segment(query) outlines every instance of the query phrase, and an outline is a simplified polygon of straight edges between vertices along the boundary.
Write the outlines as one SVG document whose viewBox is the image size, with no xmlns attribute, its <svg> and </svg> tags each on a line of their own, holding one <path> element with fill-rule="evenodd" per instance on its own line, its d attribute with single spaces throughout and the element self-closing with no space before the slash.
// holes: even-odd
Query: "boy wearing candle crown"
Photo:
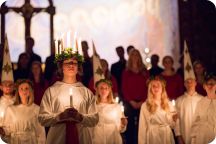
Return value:
<svg viewBox="0 0 216 144">
<path fill-rule="evenodd" d="M 119 102 L 114 102 L 112 88 L 112 82 L 106 79 L 101 79 L 95 83 L 96 87 L 97 107 L 99 115 L 99 120 L 98 124 L 94 127 L 93 138 L 93 143 L 98 144 L 122 144 L 123 142 L 120 133 L 124 132 L 126 129 L 127 123 L 127 119 L 124 115 L 124 112 L 122 108 L 124 106 L 117 103 Z"/>
<path fill-rule="evenodd" d="M 76 144 L 92 144 L 91 129 L 93 127 L 97 124 L 98 120 L 98 114 L 96 108 L 96 101 L 95 97 L 90 90 L 86 88 L 83 84 L 77 81 L 76 76 L 81 67 L 83 61 L 83 57 L 76 52 L 73 52 L 72 49 L 66 49 L 60 53 L 56 55 L 55 59 L 57 63 L 60 76 L 62 76 L 62 81 L 58 81 L 48 88 L 44 94 L 40 107 L 39 120 L 42 125 L 50 127 L 47 138 L 47 144 L 67 144 L 71 143 Z"/>
<path fill-rule="evenodd" d="M 185 144 L 190 144 L 191 142 L 191 130 L 192 122 L 197 104 L 203 96 L 202 96 L 196 92 L 195 88 L 197 83 L 195 77 L 194 71 L 193 71 L 191 62 L 188 53 L 185 53 L 184 58 L 184 69 L 185 67 L 184 74 L 184 84 L 186 89 L 185 93 L 181 96 L 177 98 L 176 103 L 176 107 L 179 117 L 179 121 L 177 127 L 178 127 L 175 132 L 175 134 L 177 137 L 178 143 L 180 144 L 184 143 Z M 190 69 L 187 68 L 190 67 Z"/>
</svg>

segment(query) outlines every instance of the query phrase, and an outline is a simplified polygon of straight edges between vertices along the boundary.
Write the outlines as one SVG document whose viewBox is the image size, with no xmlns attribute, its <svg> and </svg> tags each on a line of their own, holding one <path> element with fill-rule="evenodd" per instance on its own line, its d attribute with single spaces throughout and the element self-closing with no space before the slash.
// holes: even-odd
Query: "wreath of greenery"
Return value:
<svg viewBox="0 0 216 144">
<path fill-rule="evenodd" d="M 83 56 L 78 53 L 78 51 L 73 51 L 73 49 L 71 48 L 65 48 L 60 54 L 56 54 L 55 57 L 55 63 L 61 62 L 68 59 L 73 58 L 75 58 L 78 62 L 79 63 L 83 63 L 84 61 L 84 60 Z"/>
</svg>

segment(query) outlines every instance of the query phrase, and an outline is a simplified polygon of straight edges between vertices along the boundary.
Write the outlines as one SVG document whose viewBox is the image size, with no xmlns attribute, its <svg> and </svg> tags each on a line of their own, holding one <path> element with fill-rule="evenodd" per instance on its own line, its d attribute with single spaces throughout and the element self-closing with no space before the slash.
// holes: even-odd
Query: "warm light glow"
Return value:
<svg viewBox="0 0 216 144">
<path fill-rule="evenodd" d="M 147 63 L 150 63 L 151 59 L 148 57 L 145 59 Z"/>
<path fill-rule="evenodd" d="M 74 37 L 74 42 L 73 40 L 74 44 L 73 48 L 74 52 L 76 52 L 78 48 L 77 47 L 77 32 L 75 30 Z"/>
<path fill-rule="evenodd" d="M 172 105 L 175 106 L 176 105 L 175 100 L 172 100 Z"/>
<path fill-rule="evenodd" d="M 57 39 L 53 42 L 55 42 L 55 54 L 58 54 L 58 39 Z"/>
<path fill-rule="evenodd" d="M 119 97 L 116 97 L 115 100 L 116 103 L 120 102 L 119 101 Z"/>
<path fill-rule="evenodd" d="M 69 30 L 67 33 L 67 48 L 70 48 L 72 46 L 71 43 L 71 32 Z"/>
<path fill-rule="evenodd" d="M 144 51 L 147 55 L 150 51 L 150 49 L 149 48 L 145 48 Z"/>
</svg>

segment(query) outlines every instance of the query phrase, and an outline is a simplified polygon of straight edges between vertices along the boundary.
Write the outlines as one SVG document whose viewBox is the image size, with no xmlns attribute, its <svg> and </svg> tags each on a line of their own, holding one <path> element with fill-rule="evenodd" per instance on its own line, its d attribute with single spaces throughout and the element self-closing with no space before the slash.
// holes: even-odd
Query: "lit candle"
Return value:
<svg viewBox="0 0 216 144">
<path fill-rule="evenodd" d="M 55 45 L 55 54 L 58 54 L 58 39 L 54 41 Z"/>
<path fill-rule="evenodd" d="M 124 107 L 122 102 L 120 102 L 121 108 L 122 113 L 124 113 Z"/>
<path fill-rule="evenodd" d="M 80 36 L 78 39 L 78 53 L 81 55 L 83 55 L 82 48 L 82 43 L 81 45 L 82 40 Z"/>
<path fill-rule="evenodd" d="M 72 92 L 72 88 L 69 89 L 70 101 L 70 107 L 73 107 L 73 101 Z"/>
<path fill-rule="evenodd" d="M 120 102 L 119 101 L 119 97 L 116 97 L 115 100 L 116 103 Z"/>
<path fill-rule="evenodd" d="M 67 48 L 70 48 L 71 46 L 71 40 L 70 31 L 68 31 L 67 34 Z"/>
<path fill-rule="evenodd" d="M 175 100 L 173 99 L 172 101 L 172 105 L 175 106 Z"/>
<path fill-rule="evenodd" d="M 77 46 L 76 48 L 77 44 L 77 32 L 75 30 L 74 37 L 74 48 L 73 46 L 74 50 L 72 51 L 76 52 L 77 50 Z"/>
</svg>

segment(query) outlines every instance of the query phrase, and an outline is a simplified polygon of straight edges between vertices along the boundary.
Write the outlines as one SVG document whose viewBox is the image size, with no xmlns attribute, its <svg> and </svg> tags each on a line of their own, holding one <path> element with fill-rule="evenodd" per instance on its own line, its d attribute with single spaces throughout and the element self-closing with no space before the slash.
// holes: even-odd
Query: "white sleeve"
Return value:
<svg viewBox="0 0 216 144">
<path fill-rule="evenodd" d="M 147 142 L 147 122 L 145 110 L 146 106 L 144 104 L 146 103 L 143 103 L 141 107 L 140 114 L 139 123 L 138 138 L 138 144 L 146 144 Z"/>
<path fill-rule="evenodd" d="M 48 127 L 53 125 L 57 123 L 58 121 L 58 114 L 53 112 L 52 109 L 51 93 L 51 91 L 49 87 L 45 92 L 42 99 L 40 106 L 39 115 L 38 114 L 38 119 L 41 124 L 41 125 L 45 126 L 49 126 Z"/>
</svg>

